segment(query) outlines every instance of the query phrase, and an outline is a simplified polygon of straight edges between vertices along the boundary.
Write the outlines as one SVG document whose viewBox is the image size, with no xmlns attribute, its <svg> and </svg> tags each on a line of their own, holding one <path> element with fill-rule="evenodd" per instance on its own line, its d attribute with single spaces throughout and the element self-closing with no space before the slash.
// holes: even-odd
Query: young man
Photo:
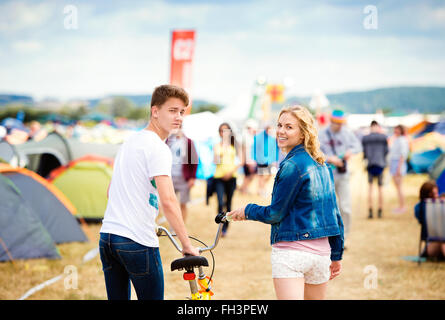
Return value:
<svg viewBox="0 0 445 320">
<path fill-rule="evenodd" d="M 386 157 L 388 153 L 388 147 L 387 136 L 381 132 L 381 128 L 377 121 L 373 120 L 370 126 L 370 134 L 363 137 L 362 142 L 364 157 L 367 161 L 367 166 L 369 187 L 368 192 L 369 219 L 373 219 L 372 200 L 372 185 L 374 178 L 377 178 L 378 184 L 378 218 L 382 218 L 383 198 L 383 194 L 382 190 L 383 182 L 383 172 L 386 165 Z"/>
<path fill-rule="evenodd" d="M 183 247 L 183 254 L 199 255 L 198 249 L 191 246 L 174 190 L 171 175 L 172 159 L 170 150 L 164 141 L 172 131 L 180 127 L 189 101 L 187 93 L 181 88 L 169 85 L 161 85 L 154 90 L 151 101 L 151 114 L 148 126 L 144 129 L 131 135 L 122 145 L 115 159 L 113 175 L 108 192 L 109 198 L 102 225 L 99 246 L 105 279 L 108 300 L 123 300 L 130 299 L 130 279 L 134 286 L 138 299 L 164 299 L 164 284 L 162 264 L 159 252 L 159 243 L 155 231 L 155 219 L 159 212 L 159 204 L 163 209 L 164 215 L 176 233 Z"/>
</svg>

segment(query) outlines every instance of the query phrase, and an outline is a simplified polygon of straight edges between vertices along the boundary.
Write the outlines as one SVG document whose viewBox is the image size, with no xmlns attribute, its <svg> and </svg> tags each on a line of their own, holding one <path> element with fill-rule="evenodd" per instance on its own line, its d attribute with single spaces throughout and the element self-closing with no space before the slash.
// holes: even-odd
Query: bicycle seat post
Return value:
<svg viewBox="0 0 445 320">
<path fill-rule="evenodd" d="M 192 301 L 200 297 L 196 296 L 200 294 L 199 293 L 198 287 L 196 281 L 196 276 L 194 272 L 193 268 L 187 268 L 185 273 L 183 275 L 183 279 L 189 282 L 189 283 L 191 294 Z"/>
<path fill-rule="evenodd" d="M 201 266 L 198 268 L 199 272 L 198 279 L 204 279 L 206 276 L 204 272 L 202 267 Z"/>
</svg>

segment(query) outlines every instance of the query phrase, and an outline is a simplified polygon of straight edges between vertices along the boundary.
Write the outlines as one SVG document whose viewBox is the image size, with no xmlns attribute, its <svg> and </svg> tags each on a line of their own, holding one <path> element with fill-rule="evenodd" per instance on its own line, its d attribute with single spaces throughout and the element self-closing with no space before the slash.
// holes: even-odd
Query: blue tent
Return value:
<svg viewBox="0 0 445 320">
<path fill-rule="evenodd" d="M 60 255 L 58 250 L 55 246 L 52 238 L 31 206 L 24 199 L 20 191 L 10 179 L 0 174 L 0 238 L 1 242 L 0 249 L 0 261 L 7 261 L 19 259 L 42 258 L 59 259 Z"/>
<path fill-rule="evenodd" d="M 415 135 L 414 134 L 414 138 L 418 138 L 425 135 L 426 134 L 431 132 L 436 131 L 435 129 L 437 125 L 437 123 L 432 123 L 428 122 L 422 130 Z"/>
<path fill-rule="evenodd" d="M 441 148 L 436 148 L 436 149 L 423 152 L 415 153 L 412 155 L 409 161 L 410 166 L 412 169 L 414 173 L 424 173 L 428 172 L 430 168 L 434 163 L 441 155 L 443 152 Z"/>
<path fill-rule="evenodd" d="M 445 153 L 442 153 L 434 163 L 432 167 L 430 168 L 429 173 L 431 179 L 435 180 L 438 186 L 440 194 L 445 192 Z"/>
<path fill-rule="evenodd" d="M 445 119 L 442 120 L 436 124 L 435 129 L 434 127 L 434 131 L 439 133 L 445 135 Z"/>
<path fill-rule="evenodd" d="M 436 183 L 437 185 L 439 190 L 439 194 L 445 193 L 445 170 L 443 170 L 441 174 L 437 180 L 436 179 Z"/>
</svg>

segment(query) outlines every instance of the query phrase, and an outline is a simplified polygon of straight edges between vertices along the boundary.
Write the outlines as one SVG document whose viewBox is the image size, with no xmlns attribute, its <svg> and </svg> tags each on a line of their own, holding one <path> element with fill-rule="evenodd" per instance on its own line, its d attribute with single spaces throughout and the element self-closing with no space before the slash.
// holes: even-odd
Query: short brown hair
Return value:
<svg viewBox="0 0 445 320">
<path fill-rule="evenodd" d="M 420 200 L 425 200 L 425 199 L 433 197 L 433 189 L 438 187 L 434 180 L 430 180 L 422 184 L 419 194 Z"/>
<path fill-rule="evenodd" d="M 151 107 L 156 106 L 160 106 L 164 104 L 169 98 L 179 98 L 187 107 L 189 104 L 189 97 L 186 91 L 182 88 L 177 86 L 171 85 L 162 85 L 155 88 L 152 95 L 151 100 Z"/>
<path fill-rule="evenodd" d="M 401 135 L 406 135 L 406 128 L 402 125 L 397 125 L 395 128 L 399 130 L 400 130 Z"/>
</svg>

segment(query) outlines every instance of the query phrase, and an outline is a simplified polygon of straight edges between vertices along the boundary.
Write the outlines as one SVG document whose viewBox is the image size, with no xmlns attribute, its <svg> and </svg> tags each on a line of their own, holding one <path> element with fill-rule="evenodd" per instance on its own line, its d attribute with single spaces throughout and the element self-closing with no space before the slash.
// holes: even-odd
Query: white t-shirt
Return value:
<svg viewBox="0 0 445 320">
<path fill-rule="evenodd" d="M 109 197 L 100 232 L 114 234 L 129 238 L 136 242 L 149 247 L 159 247 L 159 242 L 155 230 L 156 224 L 155 220 L 159 212 L 159 196 L 155 182 L 154 177 L 164 175 L 171 176 L 172 158 L 170 150 L 156 133 L 144 129 L 129 136 L 119 150 L 115 159 L 112 179 L 109 191 Z"/>
<path fill-rule="evenodd" d="M 390 149 L 390 153 L 389 157 L 390 161 L 394 161 L 397 160 L 397 161 L 402 157 L 407 160 L 409 153 L 409 143 L 407 138 L 403 136 L 399 136 L 394 140 L 392 145 Z"/>
</svg>

